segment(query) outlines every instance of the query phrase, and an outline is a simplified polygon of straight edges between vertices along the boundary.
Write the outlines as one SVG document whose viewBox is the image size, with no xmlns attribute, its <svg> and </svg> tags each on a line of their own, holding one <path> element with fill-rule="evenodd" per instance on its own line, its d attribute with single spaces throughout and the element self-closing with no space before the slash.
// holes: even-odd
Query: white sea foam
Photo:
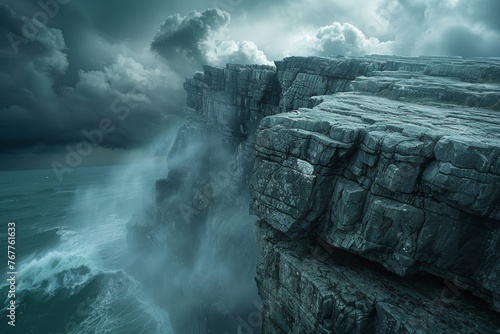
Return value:
<svg viewBox="0 0 500 334">
<path fill-rule="evenodd" d="M 97 167 L 93 169 L 75 171 L 75 183 L 64 200 L 74 204 L 59 212 L 52 206 L 46 208 L 47 212 L 54 212 L 54 216 L 63 221 L 58 221 L 56 226 L 60 241 L 49 250 L 37 249 L 30 255 L 25 256 L 18 264 L 17 287 L 19 303 L 32 292 L 37 296 L 43 295 L 47 299 L 74 296 L 68 303 L 79 303 L 76 314 L 71 315 L 69 319 L 61 318 L 63 328 L 70 323 L 68 333 L 147 333 L 168 334 L 172 333 L 168 314 L 154 303 L 137 280 L 123 271 L 127 264 L 126 224 L 132 213 L 143 206 L 142 198 L 153 199 L 154 180 L 165 173 L 165 165 L 145 164 L 128 167 L 121 166 L 109 168 Z M 47 219 L 38 218 L 31 223 L 42 231 L 48 230 Z M 31 309 L 44 309 L 45 304 L 35 305 Z M 37 324 L 28 324 L 27 331 L 36 328 Z M 45 301 L 31 300 L 30 303 L 42 303 Z M 108 173 L 109 177 L 98 174 L 103 172 Z M 69 309 L 76 304 L 68 304 Z M 3 283 L 0 288 L 4 288 L 7 284 Z"/>
<path fill-rule="evenodd" d="M 56 250 L 50 251 L 40 258 L 34 259 L 22 266 L 17 276 L 19 280 L 17 288 L 20 292 L 24 290 L 42 289 L 47 295 L 53 295 L 59 289 L 63 288 L 73 290 L 78 288 L 86 284 L 92 276 L 94 276 L 97 270 L 84 254 L 80 252 L 67 253 Z"/>
</svg>

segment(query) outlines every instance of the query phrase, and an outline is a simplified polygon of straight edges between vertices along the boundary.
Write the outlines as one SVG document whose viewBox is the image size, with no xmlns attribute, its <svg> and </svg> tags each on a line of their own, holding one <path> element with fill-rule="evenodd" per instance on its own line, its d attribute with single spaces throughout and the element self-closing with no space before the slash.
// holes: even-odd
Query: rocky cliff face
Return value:
<svg viewBox="0 0 500 334">
<path fill-rule="evenodd" d="M 310 58 L 292 57 L 276 63 L 276 67 L 228 65 L 225 69 L 207 67 L 186 82 L 188 121 L 180 130 L 170 156 L 171 165 L 168 178 L 157 183 L 157 224 L 178 226 L 168 231 L 167 241 L 178 255 L 192 252 L 192 243 L 204 240 L 199 230 L 219 212 L 236 205 L 245 210 L 249 201 L 251 213 L 259 218 L 254 230 L 261 249 L 256 279 L 263 306 L 259 328 L 252 326 L 255 333 L 492 333 L 500 329 L 500 152 L 500 63 L 499 59 L 413 58 L 371 56 L 362 58 Z M 228 330 L 247 328 L 234 320 Z"/>
</svg>

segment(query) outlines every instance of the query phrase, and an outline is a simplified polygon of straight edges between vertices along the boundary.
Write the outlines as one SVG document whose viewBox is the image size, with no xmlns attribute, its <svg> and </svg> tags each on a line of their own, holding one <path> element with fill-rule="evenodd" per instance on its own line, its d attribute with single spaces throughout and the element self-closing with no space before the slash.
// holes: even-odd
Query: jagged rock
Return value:
<svg viewBox="0 0 500 334">
<path fill-rule="evenodd" d="M 291 240 L 261 220 L 256 226 L 256 232 L 263 254 L 257 268 L 257 282 L 264 301 L 262 333 L 381 333 L 495 333 L 500 327 L 500 321 L 495 312 L 483 310 L 481 303 L 462 294 L 450 283 L 436 280 L 427 276 L 421 276 L 408 279 L 401 279 L 362 259 L 341 251 L 329 248 L 307 239 Z"/>
<path fill-rule="evenodd" d="M 251 189 L 250 211 L 264 221 L 256 227 L 263 251 L 257 273 L 259 291 L 264 303 L 262 333 L 491 333 L 500 327 L 490 306 L 500 310 L 500 105 L 500 61 L 496 59 L 466 59 L 458 57 L 403 57 L 369 56 L 357 58 L 292 57 L 276 62 L 276 67 L 229 65 L 224 68 L 206 67 L 183 85 L 187 91 L 186 124 L 180 130 L 170 156 L 168 178 L 157 183 L 157 225 L 185 219 L 178 205 L 194 206 L 197 224 L 170 232 L 171 241 L 177 251 L 196 249 L 197 233 L 219 208 L 230 208 L 236 193 Z M 454 289 L 466 289 L 490 304 L 475 303 L 473 298 L 461 298 L 457 304 L 443 304 L 439 291 L 446 291 L 430 275 L 452 281 Z M 334 260 L 310 256 L 312 235 L 328 247 L 336 247 Z M 342 257 L 354 261 L 347 265 Z"/>
<path fill-rule="evenodd" d="M 500 145 L 500 115 L 494 111 L 478 110 L 456 106 L 451 111 L 447 105 L 417 105 L 352 93 L 341 93 L 326 97 L 317 107 L 265 118 L 258 129 L 255 150 L 257 156 L 251 188 L 252 192 L 251 211 L 278 230 L 289 235 L 308 234 L 313 227 L 330 244 L 362 255 L 383 265 L 390 270 L 403 276 L 420 271 L 426 271 L 451 280 L 490 301 L 498 307 L 500 288 L 500 270 L 497 260 L 500 249 L 500 175 L 497 169 Z"/>
<path fill-rule="evenodd" d="M 369 62 L 355 59 L 345 58 L 340 58 L 336 59 L 315 57 L 306 58 L 300 57 L 290 57 L 281 62 L 276 62 L 278 79 L 280 83 L 282 92 L 282 97 L 279 104 L 282 111 L 288 111 L 308 106 L 310 97 L 318 95 L 330 94 L 349 90 L 349 83 L 358 76 L 367 74 L 372 68 Z"/>
<path fill-rule="evenodd" d="M 255 130 L 262 117 L 279 112 L 277 107 L 280 97 L 280 90 L 274 67 L 267 66 L 240 66 L 228 65 L 226 69 L 205 66 L 203 75 L 199 74 L 187 80 L 184 86 L 188 93 L 187 106 L 198 112 L 208 124 L 219 132 L 231 137 L 246 137 L 249 131 Z"/>
</svg>

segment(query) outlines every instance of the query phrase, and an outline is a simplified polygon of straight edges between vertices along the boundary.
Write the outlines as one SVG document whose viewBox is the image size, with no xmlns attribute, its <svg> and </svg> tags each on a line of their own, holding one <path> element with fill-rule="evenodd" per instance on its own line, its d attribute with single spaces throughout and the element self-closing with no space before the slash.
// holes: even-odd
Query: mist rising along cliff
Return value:
<svg viewBox="0 0 500 334">
<path fill-rule="evenodd" d="M 161 279 L 175 333 L 437 333 L 492 333 L 500 329 L 500 59 L 422 58 L 371 56 L 362 58 L 289 58 L 275 62 L 276 67 L 228 65 L 224 68 L 206 67 L 183 85 L 187 92 L 186 121 L 180 128 L 169 156 L 169 176 L 157 182 L 155 226 L 151 227 L 166 248 L 165 260 L 176 272 Z"/>
</svg>

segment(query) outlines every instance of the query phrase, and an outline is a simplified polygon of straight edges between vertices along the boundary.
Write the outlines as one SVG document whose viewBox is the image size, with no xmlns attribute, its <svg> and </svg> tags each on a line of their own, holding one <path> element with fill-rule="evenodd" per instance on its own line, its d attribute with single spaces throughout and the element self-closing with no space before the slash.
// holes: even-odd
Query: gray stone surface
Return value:
<svg viewBox="0 0 500 334">
<path fill-rule="evenodd" d="M 261 221 L 256 224 L 256 232 L 263 254 L 257 268 L 257 284 L 264 300 L 262 333 L 304 334 L 309 333 L 419 333 L 496 333 L 500 327 L 500 319 L 495 311 L 484 311 L 481 303 L 462 293 L 450 283 L 423 275 L 407 279 L 402 279 L 357 257 L 335 249 L 325 248 L 320 244 L 311 240 L 291 239 L 278 232 L 265 222 Z"/>
<path fill-rule="evenodd" d="M 443 102 L 457 103 L 473 107 L 483 107 L 500 110 L 500 91 L 497 84 L 487 83 L 477 83 L 463 82 L 455 78 L 436 78 L 429 82 L 429 77 L 421 73 L 410 73 L 378 71 L 367 77 L 360 77 L 352 82 L 352 90 L 366 92 L 412 101 L 431 101 L 435 100 Z"/>
<path fill-rule="evenodd" d="M 499 326 L 491 307 L 500 310 L 500 108 L 500 60 L 432 57 L 404 57 L 369 56 L 356 58 L 290 57 L 276 63 L 276 67 L 229 65 L 224 68 L 207 67 L 184 84 L 187 93 L 186 124 L 180 129 L 169 157 L 169 177 L 157 182 L 157 226 L 175 226 L 166 233 L 167 244 L 182 261 L 189 261 L 189 254 L 202 239 L 199 230 L 215 218 L 214 213 L 230 211 L 235 204 L 246 202 L 238 195 L 250 191 L 250 211 L 264 221 L 256 227 L 263 251 L 257 272 L 259 291 L 264 303 L 262 333 L 493 333 Z M 442 297 L 444 279 L 452 290 L 478 295 L 485 303 L 468 297 L 451 304 Z M 336 256 L 334 260 L 310 256 L 311 238 L 322 242 Z M 186 214 L 196 223 L 186 225 Z M 347 265 L 342 257 L 354 261 Z"/>
<path fill-rule="evenodd" d="M 424 271 L 449 279 L 479 295 L 499 307 L 500 281 L 500 268 L 497 261 L 500 250 L 500 175 L 497 170 L 500 153 L 500 116 L 497 112 L 456 106 L 451 110 L 448 105 L 420 105 L 353 93 L 341 93 L 322 97 L 323 102 L 312 109 L 303 109 L 266 118 L 261 123 L 255 144 L 256 160 L 253 177 L 251 211 L 278 230 L 291 236 L 306 235 L 314 228 L 331 245 L 348 250 L 380 263 L 393 272 L 403 276 Z"/>
</svg>

